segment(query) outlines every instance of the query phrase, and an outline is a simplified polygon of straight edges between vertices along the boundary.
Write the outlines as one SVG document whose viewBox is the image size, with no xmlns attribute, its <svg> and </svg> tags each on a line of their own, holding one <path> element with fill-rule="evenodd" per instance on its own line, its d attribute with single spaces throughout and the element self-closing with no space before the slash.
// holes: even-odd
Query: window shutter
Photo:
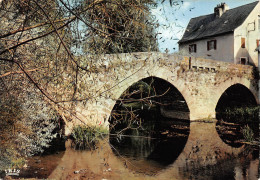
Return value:
<svg viewBox="0 0 260 180">
<path fill-rule="evenodd" d="M 214 40 L 214 49 L 217 49 L 217 42 L 218 41 Z"/>
<path fill-rule="evenodd" d="M 260 39 L 256 40 L 257 48 L 259 45 L 259 40 Z"/>
<path fill-rule="evenodd" d="M 245 48 L 245 38 L 241 38 L 241 48 Z"/>
</svg>

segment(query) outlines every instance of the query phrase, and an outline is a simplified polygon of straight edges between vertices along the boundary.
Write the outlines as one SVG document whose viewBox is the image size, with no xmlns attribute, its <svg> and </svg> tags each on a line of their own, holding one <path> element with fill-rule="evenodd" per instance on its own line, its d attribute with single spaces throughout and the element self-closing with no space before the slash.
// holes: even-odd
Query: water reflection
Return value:
<svg viewBox="0 0 260 180">
<path fill-rule="evenodd" d="M 63 157 L 65 153 L 65 151 L 61 151 L 54 154 L 40 156 L 36 156 L 28 158 L 27 161 L 27 167 L 22 170 L 19 176 L 21 179 L 21 177 L 24 178 L 48 178 L 48 177 L 57 167 L 61 162 L 61 160 Z"/>
<path fill-rule="evenodd" d="M 148 135 L 144 133 L 146 132 L 136 130 L 136 129 L 127 131 L 122 135 L 117 136 L 115 135 L 110 135 L 110 142 L 113 147 L 115 155 L 118 155 L 130 158 L 134 158 L 135 160 L 139 160 L 154 161 L 162 166 L 166 166 L 173 163 L 177 158 L 182 151 L 187 141 L 189 133 L 189 122 L 175 121 L 172 119 L 167 119 L 167 121 L 157 121 L 156 126 L 157 131 Z M 143 125 L 146 127 L 148 125 Z M 156 128 L 152 128 L 153 130 Z"/>
<path fill-rule="evenodd" d="M 238 148 L 231 147 L 222 141 L 216 130 L 216 123 L 191 122 L 190 125 L 190 132 L 185 146 L 174 162 L 166 166 L 154 160 L 149 160 L 147 154 L 143 153 L 138 153 L 146 158 L 139 158 L 131 153 L 126 156 L 120 156 L 114 151 L 122 151 L 119 146 L 113 151 L 109 143 L 109 138 L 102 140 L 99 144 L 97 149 L 93 151 L 77 151 L 70 148 L 70 142 L 66 141 L 66 151 L 62 154 L 58 154 L 50 156 L 45 156 L 37 163 L 38 175 L 34 173 L 35 169 L 31 170 L 32 177 L 56 179 L 78 179 L 82 178 L 105 179 L 239 179 L 257 179 L 258 173 L 258 147 L 254 148 L 244 145 Z M 169 157 L 176 152 L 172 149 L 167 152 Z M 45 176 L 40 176 L 40 172 L 44 172 Z M 158 141 L 158 144 L 163 144 L 163 141 Z M 153 152 L 157 149 L 154 145 Z M 54 166 L 50 163 L 57 163 Z M 49 171 L 42 169 L 52 169 Z M 172 133 L 169 132 L 165 137 Z M 76 170 L 80 173 L 75 174 Z M 175 147 L 179 145 L 177 143 Z M 31 166 L 30 168 L 36 168 Z"/>
<path fill-rule="evenodd" d="M 177 172 L 181 175 L 183 179 L 240 179 L 239 176 L 250 179 L 257 179 L 258 173 L 257 169 L 259 161 L 258 156 L 259 149 L 257 148 L 253 149 L 244 145 L 238 148 L 231 147 L 222 141 L 215 129 L 217 123 L 191 123 L 190 128 L 190 133 L 189 138 L 183 151 L 175 162 L 172 166 L 159 175 L 159 177 L 164 177 L 165 174 L 172 174 L 174 177 Z M 251 149 L 246 153 L 244 153 L 246 149 Z M 246 158 L 249 163 L 245 163 Z M 242 172 L 248 172 L 246 173 L 241 173 Z M 252 165 L 256 165 L 253 167 Z"/>
<path fill-rule="evenodd" d="M 233 147 L 240 147 L 244 144 L 242 143 L 244 138 L 242 132 L 241 128 L 241 124 L 230 123 L 219 120 L 216 125 L 216 129 L 219 135 L 223 142 L 224 142 L 229 145 Z"/>
</svg>

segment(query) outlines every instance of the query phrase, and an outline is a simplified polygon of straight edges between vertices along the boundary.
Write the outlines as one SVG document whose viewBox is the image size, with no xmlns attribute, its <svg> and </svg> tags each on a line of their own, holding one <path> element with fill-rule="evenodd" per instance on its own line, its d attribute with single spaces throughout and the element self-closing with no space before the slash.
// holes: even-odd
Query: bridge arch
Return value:
<svg viewBox="0 0 260 180">
<path fill-rule="evenodd" d="M 126 79 L 120 84 L 119 83 L 119 88 L 115 89 L 116 90 L 114 93 L 114 98 L 113 106 L 110 107 L 110 111 L 111 113 L 113 109 L 116 102 L 125 91 L 132 85 L 137 82 L 150 77 L 154 77 L 162 80 L 169 83 L 172 86 L 178 90 L 178 91 L 182 96 L 185 101 L 189 111 L 191 111 L 190 106 L 191 105 L 189 105 L 191 101 L 189 92 L 187 91 L 187 87 L 185 87 L 185 85 L 182 80 L 178 79 L 175 75 L 174 77 L 172 72 L 166 69 L 156 67 L 158 68 L 152 69 L 143 69 L 138 72 L 130 77 Z"/>
<path fill-rule="evenodd" d="M 235 80 L 224 82 L 221 86 L 221 88 L 217 92 L 219 93 L 215 93 L 215 97 L 214 95 L 213 97 L 215 104 L 215 111 L 217 108 L 218 104 L 223 96 L 225 92 L 226 92 L 232 88 L 237 87 L 243 88 L 245 92 L 246 89 L 247 91 L 247 93 L 250 94 L 255 101 L 256 104 L 259 104 L 259 99 L 258 101 L 257 93 L 254 89 L 256 88 L 252 87 L 252 83 L 248 80 L 247 79 L 243 79 L 239 78 L 239 81 L 235 81 Z"/>
</svg>

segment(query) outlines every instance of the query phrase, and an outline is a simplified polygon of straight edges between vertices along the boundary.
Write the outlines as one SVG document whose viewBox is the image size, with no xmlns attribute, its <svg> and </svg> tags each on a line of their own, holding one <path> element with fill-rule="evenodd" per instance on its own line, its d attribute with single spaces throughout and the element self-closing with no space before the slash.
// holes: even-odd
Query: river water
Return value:
<svg viewBox="0 0 260 180">
<path fill-rule="evenodd" d="M 225 136 L 220 136 L 216 126 L 216 122 L 211 123 L 199 122 L 189 123 L 178 121 L 164 123 L 164 128 L 155 135 L 149 136 L 144 136 L 138 131 L 131 131 L 131 137 L 126 136 L 108 136 L 99 142 L 95 150 L 75 150 L 70 146 L 71 140 L 66 141 L 66 150 L 58 152 L 54 154 L 29 158 L 27 162 L 28 167 L 22 169 L 19 177 L 32 178 L 69 179 L 178 179 L 182 180 L 187 179 L 210 179 L 233 180 L 231 179 L 242 180 L 246 179 L 251 180 L 258 179 L 259 155 L 259 148 L 244 144 L 236 145 L 228 143 L 224 140 Z"/>
</svg>

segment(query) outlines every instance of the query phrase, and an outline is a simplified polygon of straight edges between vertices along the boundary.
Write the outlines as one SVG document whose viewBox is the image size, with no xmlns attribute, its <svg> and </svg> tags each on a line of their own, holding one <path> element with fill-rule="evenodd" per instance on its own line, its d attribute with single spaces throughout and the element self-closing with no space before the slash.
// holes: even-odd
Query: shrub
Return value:
<svg viewBox="0 0 260 180">
<path fill-rule="evenodd" d="M 57 113 L 50 108 L 49 105 L 39 98 L 38 100 L 35 94 L 31 93 L 26 99 L 27 101 L 20 102 L 16 97 L 10 96 L 4 97 L 2 96 L 0 100 L 0 156 L 0 171 L 6 168 L 20 166 L 24 163 L 23 158 L 36 154 L 43 153 L 44 150 L 49 147 L 50 143 L 57 135 L 56 130 L 59 126 Z"/>
<path fill-rule="evenodd" d="M 95 148 L 96 143 L 98 143 L 98 140 L 103 137 L 101 136 L 106 133 L 105 132 L 103 129 L 97 127 L 81 126 L 79 125 L 74 127 L 71 134 L 72 138 L 72 146 L 76 149 L 90 149 Z"/>
</svg>

